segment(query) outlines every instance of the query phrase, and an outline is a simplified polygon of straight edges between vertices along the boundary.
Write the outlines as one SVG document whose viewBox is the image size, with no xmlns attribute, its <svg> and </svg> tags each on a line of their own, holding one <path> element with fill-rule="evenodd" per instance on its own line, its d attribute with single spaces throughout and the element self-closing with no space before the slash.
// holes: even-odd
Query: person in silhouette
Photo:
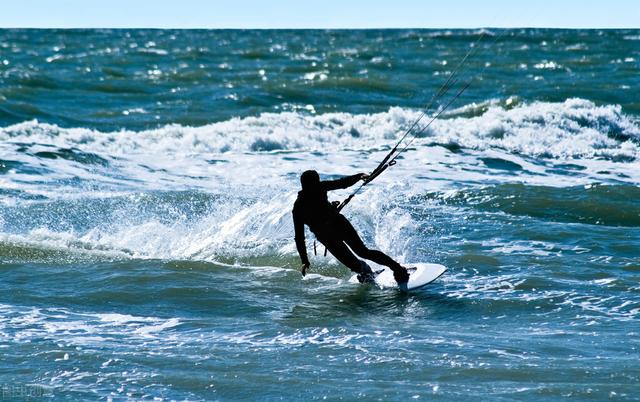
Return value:
<svg viewBox="0 0 640 402">
<path fill-rule="evenodd" d="M 398 284 L 403 285 L 407 283 L 409 276 L 407 269 L 382 252 L 367 248 L 356 231 L 348 220 L 337 210 L 336 206 L 328 201 L 327 195 L 328 191 L 347 188 L 355 184 L 360 180 L 366 180 L 367 174 L 361 173 L 336 180 L 321 181 L 318 173 L 314 170 L 306 170 L 300 177 L 302 188 L 299 192 L 292 211 L 294 224 L 296 246 L 303 265 L 301 269 L 303 277 L 310 266 L 307 254 L 304 231 L 305 223 L 316 237 L 337 260 L 358 274 L 358 278 L 361 283 L 369 283 L 374 281 L 375 275 L 367 263 L 357 258 L 354 254 L 390 268 Z"/>
</svg>

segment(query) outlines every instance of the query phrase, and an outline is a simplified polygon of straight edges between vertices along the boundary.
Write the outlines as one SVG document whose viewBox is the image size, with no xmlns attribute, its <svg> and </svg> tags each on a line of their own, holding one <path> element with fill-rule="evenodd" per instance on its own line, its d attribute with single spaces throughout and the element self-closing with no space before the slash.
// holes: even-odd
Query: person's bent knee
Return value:
<svg viewBox="0 0 640 402">
<path fill-rule="evenodd" d="M 373 250 L 369 249 L 366 247 L 357 247 L 359 248 L 354 248 L 353 251 L 359 256 L 366 259 L 370 259 L 371 255 L 373 254 Z"/>
</svg>

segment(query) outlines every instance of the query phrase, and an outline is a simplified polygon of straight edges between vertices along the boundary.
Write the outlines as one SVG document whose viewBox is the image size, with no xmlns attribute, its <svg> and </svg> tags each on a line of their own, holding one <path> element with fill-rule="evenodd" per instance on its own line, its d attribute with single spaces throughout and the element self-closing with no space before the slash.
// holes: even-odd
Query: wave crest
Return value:
<svg viewBox="0 0 640 402">
<path fill-rule="evenodd" d="M 386 112 L 369 114 L 329 113 L 316 116 L 305 112 L 264 113 L 256 117 L 238 118 L 198 127 L 171 125 L 151 130 L 135 131 L 102 132 L 85 128 L 63 128 L 55 125 L 30 121 L 0 129 L 0 139 L 17 143 L 45 144 L 67 149 L 76 149 L 105 156 L 115 156 L 141 154 L 183 154 L 187 155 L 213 153 L 333 150 L 348 149 L 369 149 L 392 143 L 421 115 L 419 111 L 393 107 Z M 480 115 L 460 117 L 468 111 L 469 106 L 451 112 L 443 118 L 435 121 L 413 145 L 439 143 L 480 150 L 492 148 L 527 156 L 555 158 L 601 158 L 622 161 L 636 160 L 640 152 L 640 123 L 623 113 L 619 105 L 597 105 L 585 99 L 569 99 L 562 103 L 538 102 L 508 108 L 494 102 L 480 109 Z M 428 117 L 421 120 L 422 125 L 428 122 Z"/>
</svg>

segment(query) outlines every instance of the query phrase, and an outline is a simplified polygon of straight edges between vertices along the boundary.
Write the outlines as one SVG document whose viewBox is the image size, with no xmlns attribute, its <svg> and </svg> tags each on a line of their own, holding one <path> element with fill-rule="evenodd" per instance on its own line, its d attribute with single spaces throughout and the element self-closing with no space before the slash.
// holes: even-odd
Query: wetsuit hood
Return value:
<svg viewBox="0 0 640 402">
<path fill-rule="evenodd" d="M 303 172 L 300 178 L 300 181 L 302 186 L 302 190 L 307 193 L 311 193 L 318 192 L 320 185 L 320 181 L 319 174 L 314 170 L 308 170 Z"/>
</svg>

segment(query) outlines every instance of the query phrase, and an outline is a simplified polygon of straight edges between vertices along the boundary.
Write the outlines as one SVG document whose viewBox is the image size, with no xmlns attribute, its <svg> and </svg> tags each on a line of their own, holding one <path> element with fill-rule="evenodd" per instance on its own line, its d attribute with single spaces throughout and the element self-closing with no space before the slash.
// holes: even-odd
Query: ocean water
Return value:
<svg viewBox="0 0 640 402">
<path fill-rule="evenodd" d="M 640 30 L 513 30 L 219 30 L 0 30 L 0 382 L 2 399 L 33 397 L 57 400 L 359 400 L 559 400 L 634 400 L 640 393 Z M 311 274 L 301 278 L 290 213 L 301 171 L 314 168 L 325 178 L 371 171 L 419 115 L 432 96 L 454 72 L 458 78 L 419 124 L 423 125 L 467 82 L 470 87 L 406 149 L 395 165 L 368 186 L 343 210 L 369 244 L 407 263 L 423 261 L 447 265 L 446 275 L 413 294 L 348 283 L 350 272 L 330 256 L 312 256 Z M 337 201 L 350 193 L 339 190 L 332 197 Z"/>
</svg>

